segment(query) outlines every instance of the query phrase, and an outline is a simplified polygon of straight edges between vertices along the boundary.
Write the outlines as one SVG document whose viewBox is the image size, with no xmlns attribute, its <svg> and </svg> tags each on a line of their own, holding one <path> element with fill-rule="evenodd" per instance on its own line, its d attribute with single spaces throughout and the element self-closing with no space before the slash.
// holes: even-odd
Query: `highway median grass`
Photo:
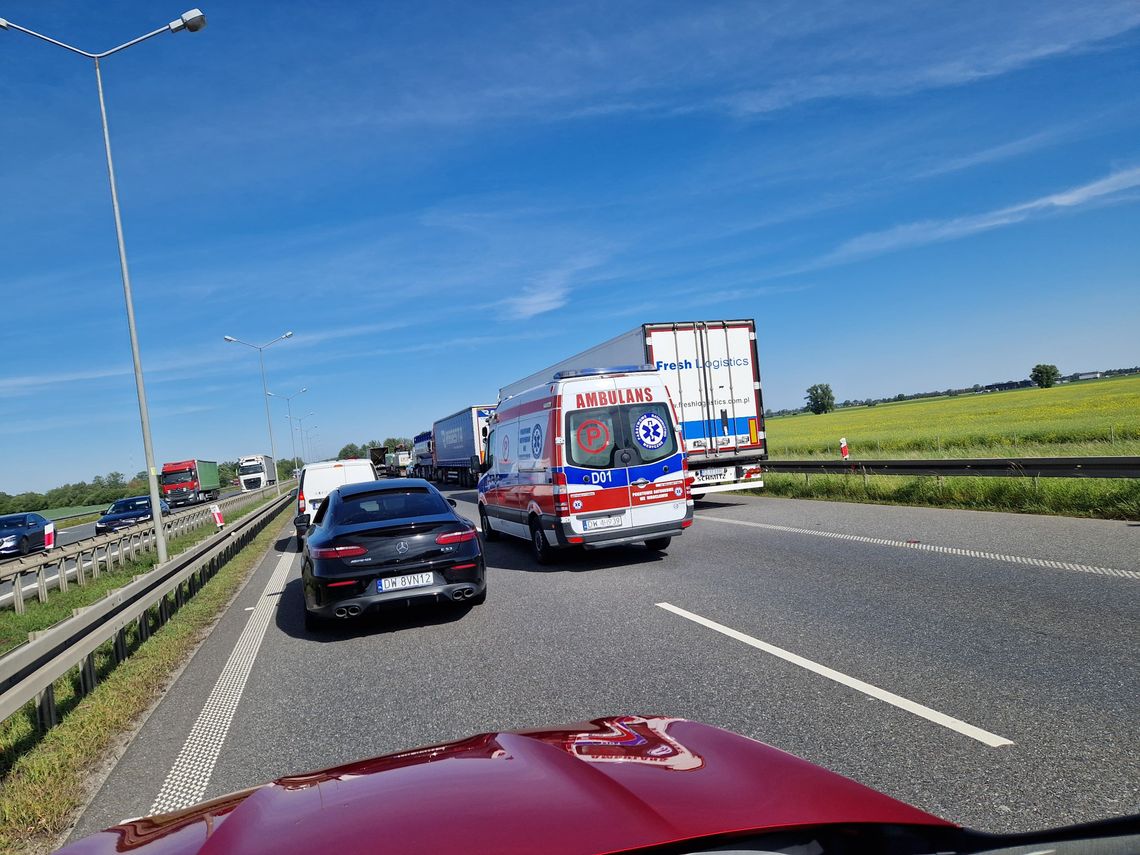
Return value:
<svg viewBox="0 0 1140 855">
<path fill-rule="evenodd" d="M 1021 457 L 1119 456 L 1140 455 L 1140 374 L 1074 383 L 1046 389 L 1035 388 L 846 408 L 822 415 L 804 414 L 766 419 L 769 457 L 774 460 L 839 459 L 840 438 L 846 438 L 855 466 L 860 459 L 931 459 Z M 1140 481 L 1129 479 L 874 476 L 856 472 L 842 475 L 766 473 L 764 494 L 776 496 L 1122 519 L 1140 519 Z"/>
<path fill-rule="evenodd" d="M 205 586 L 146 641 L 140 644 L 136 636 L 127 639 L 134 654 L 112 670 L 109 644 L 100 649 L 96 664 L 101 676 L 95 691 L 79 700 L 77 671 L 56 682 L 56 698 L 64 715 L 59 725 L 40 735 L 32 705 L 0 725 L 0 757 L 3 763 L 3 777 L 0 781 L 0 852 L 29 853 L 53 851 L 88 798 L 91 771 L 99 766 L 111 749 L 165 690 L 173 673 L 186 661 L 269 548 L 282 534 L 282 524 L 292 516 L 288 506 L 241 552 L 221 568 Z"/>
<path fill-rule="evenodd" d="M 1041 478 L 1036 481 L 1032 478 L 979 477 L 891 476 L 866 475 L 856 472 L 842 475 L 765 473 L 765 487 L 757 495 L 883 504 L 893 504 L 1130 520 L 1140 519 L 1140 479 Z"/>
</svg>

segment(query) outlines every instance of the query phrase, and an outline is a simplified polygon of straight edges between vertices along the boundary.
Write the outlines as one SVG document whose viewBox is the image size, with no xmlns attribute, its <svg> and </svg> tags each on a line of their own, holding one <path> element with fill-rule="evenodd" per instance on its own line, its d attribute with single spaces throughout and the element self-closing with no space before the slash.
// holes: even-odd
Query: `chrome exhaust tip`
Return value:
<svg viewBox="0 0 1140 855">
<path fill-rule="evenodd" d="M 361 612 L 361 607 L 356 605 L 352 605 L 347 608 L 347 614 L 350 616 L 358 616 Z"/>
<path fill-rule="evenodd" d="M 335 609 L 335 616 L 339 618 L 345 618 L 348 614 L 347 610 L 343 607 Z"/>
</svg>

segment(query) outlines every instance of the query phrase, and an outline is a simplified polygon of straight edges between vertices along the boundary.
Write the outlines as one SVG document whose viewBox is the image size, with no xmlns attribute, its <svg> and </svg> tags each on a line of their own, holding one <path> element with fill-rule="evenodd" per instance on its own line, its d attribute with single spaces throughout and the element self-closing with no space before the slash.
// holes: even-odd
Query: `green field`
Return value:
<svg viewBox="0 0 1140 855">
<path fill-rule="evenodd" d="M 963 457 L 1127 455 L 1140 454 L 1140 374 L 1123 377 L 1071 383 L 1046 389 L 1033 388 L 1006 392 L 972 394 L 841 409 L 824 415 L 804 414 L 766 419 L 769 456 L 775 460 L 810 457 L 839 457 L 839 438 L 846 437 L 853 458 L 906 457 Z"/>
<path fill-rule="evenodd" d="M 1140 455 L 1140 374 L 1124 377 L 1073 383 L 1046 389 L 1032 388 L 1007 392 L 972 394 L 844 409 L 823 415 L 805 414 L 766 419 L 769 454 L 772 460 L 839 458 L 839 439 L 846 437 L 853 461 L 864 459 Z M 763 494 L 788 497 L 1126 519 L 1140 519 L 1140 479 L 1123 479 L 864 476 L 859 473 L 839 475 L 799 475 L 767 473 Z"/>
</svg>

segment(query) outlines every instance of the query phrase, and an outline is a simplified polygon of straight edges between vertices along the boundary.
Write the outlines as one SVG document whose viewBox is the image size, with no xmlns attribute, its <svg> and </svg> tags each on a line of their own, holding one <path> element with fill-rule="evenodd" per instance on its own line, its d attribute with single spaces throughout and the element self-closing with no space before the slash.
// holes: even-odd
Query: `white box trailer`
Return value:
<svg viewBox="0 0 1140 855">
<path fill-rule="evenodd" d="M 694 476 L 693 493 L 697 494 L 763 486 L 761 463 L 767 458 L 762 399 L 754 319 L 647 323 L 499 389 L 499 401 L 552 379 L 555 372 L 648 364 L 656 368 L 664 380 L 682 427 L 689 466 Z"/>
</svg>

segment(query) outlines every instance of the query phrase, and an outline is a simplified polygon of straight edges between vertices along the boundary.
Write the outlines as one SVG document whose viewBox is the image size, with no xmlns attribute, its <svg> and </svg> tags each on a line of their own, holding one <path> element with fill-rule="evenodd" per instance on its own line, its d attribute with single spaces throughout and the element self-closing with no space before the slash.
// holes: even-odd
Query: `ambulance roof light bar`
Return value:
<svg viewBox="0 0 1140 855">
<path fill-rule="evenodd" d="M 553 375 L 553 380 L 561 380 L 576 377 L 592 376 L 601 374 L 647 372 L 656 372 L 656 366 L 647 364 L 638 365 L 622 365 L 603 368 L 565 370 L 557 372 Z"/>
</svg>

